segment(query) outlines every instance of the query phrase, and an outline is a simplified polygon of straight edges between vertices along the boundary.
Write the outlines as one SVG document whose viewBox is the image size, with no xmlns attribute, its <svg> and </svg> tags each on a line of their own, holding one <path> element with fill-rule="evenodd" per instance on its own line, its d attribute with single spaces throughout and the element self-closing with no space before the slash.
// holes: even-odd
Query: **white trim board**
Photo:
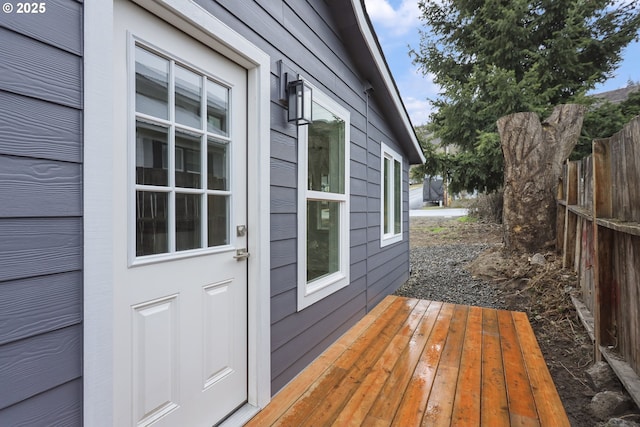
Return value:
<svg viewBox="0 0 640 427">
<path fill-rule="evenodd" d="M 364 9 L 360 0 L 351 0 L 352 5 L 355 13 L 360 31 L 376 64 L 377 68 L 385 83 L 386 89 L 391 96 L 395 107 L 401 116 L 403 124 L 406 128 L 416 151 L 419 155 L 422 163 L 426 161 L 421 147 L 416 137 L 411 123 L 386 62 L 365 15 Z"/>
<path fill-rule="evenodd" d="M 113 3 L 109 1 L 91 1 L 84 5 L 84 238 L 84 424 L 92 426 L 114 426 L 114 391 L 113 370 L 114 355 L 113 323 L 114 311 L 113 266 L 114 260 L 113 219 L 116 208 L 113 204 L 113 180 L 112 126 L 115 103 L 112 70 L 114 47 L 112 37 L 106 36 L 113 32 Z M 249 265 L 248 323 L 249 353 L 248 403 L 237 411 L 226 423 L 241 424 L 269 402 L 271 394 L 270 364 L 270 217 L 269 185 L 270 145 L 270 56 L 205 10 L 191 1 L 177 0 L 134 0 L 137 4 L 246 68 L 248 83 L 248 135 L 248 219 L 251 237 L 248 249 L 251 254 Z"/>
</svg>

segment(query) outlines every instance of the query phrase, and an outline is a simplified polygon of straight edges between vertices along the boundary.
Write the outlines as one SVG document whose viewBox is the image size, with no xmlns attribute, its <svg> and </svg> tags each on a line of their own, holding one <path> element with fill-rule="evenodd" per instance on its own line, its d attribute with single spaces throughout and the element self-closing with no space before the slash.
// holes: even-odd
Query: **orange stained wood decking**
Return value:
<svg viewBox="0 0 640 427">
<path fill-rule="evenodd" d="M 522 313 L 389 296 L 346 333 L 276 395 L 268 405 L 249 422 L 247 426 L 481 426 L 570 426 L 569 422 L 526 315 Z"/>
</svg>

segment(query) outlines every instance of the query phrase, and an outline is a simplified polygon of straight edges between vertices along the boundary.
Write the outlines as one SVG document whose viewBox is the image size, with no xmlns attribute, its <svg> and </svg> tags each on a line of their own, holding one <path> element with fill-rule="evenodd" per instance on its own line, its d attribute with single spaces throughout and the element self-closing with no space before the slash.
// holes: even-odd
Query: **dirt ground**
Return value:
<svg viewBox="0 0 640 427">
<path fill-rule="evenodd" d="M 561 261 L 555 252 L 543 253 L 545 265 L 532 264 L 529 256 L 509 256 L 503 251 L 500 225 L 440 218 L 412 217 L 410 229 L 411 247 L 449 244 L 482 243 L 492 244 L 491 248 L 483 253 L 467 267 L 472 275 L 485 279 L 498 290 L 509 311 L 526 311 L 564 406 L 573 426 L 598 426 L 599 420 L 591 415 L 587 407 L 595 393 L 586 383 L 584 371 L 593 364 L 593 347 L 590 339 L 579 319 L 570 299 L 570 294 L 578 286 L 575 274 L 561 268 Z"/>
</svg>

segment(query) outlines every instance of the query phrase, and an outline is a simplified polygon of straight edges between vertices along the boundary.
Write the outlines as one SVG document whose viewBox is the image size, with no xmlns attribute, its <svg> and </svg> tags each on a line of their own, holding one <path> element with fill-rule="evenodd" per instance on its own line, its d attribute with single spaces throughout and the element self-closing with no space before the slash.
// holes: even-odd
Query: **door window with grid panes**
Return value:
<svg viewBox="0 0 640 427">
<path fill-rule="evenodd" d="M 217 247 L 229 244 L 229 208 L 232 195 L 229 174 L 231 136 L 228 132 L 230 88 L 199 71 L 138 43 L 135 48 L 135 253 L 137 257 Z"/>
</svg>

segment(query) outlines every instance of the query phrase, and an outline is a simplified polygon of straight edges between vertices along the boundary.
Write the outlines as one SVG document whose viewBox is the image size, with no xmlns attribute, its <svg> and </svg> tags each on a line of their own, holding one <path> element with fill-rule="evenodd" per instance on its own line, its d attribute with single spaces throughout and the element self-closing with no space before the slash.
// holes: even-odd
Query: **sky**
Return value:
<svg viewBox="0 0 640 427">
<path fill-rule="evenodd" d="M 365 0 L 365 5 L 372 22 L 384 54 L 401 96 L 414 126 L 425 124 L 432 109 L 428 99 L 434 99 L 438 93 L 438 88 L 433 82 L 430 76 L 425 76 L 413 65 L 408 53 L 410 48 L 419 49 L 420 36 L 418 31 L 422 24 L 419 18 L 418 0 Z M 634 42 L 623 51 L 624 58 L 618 69 L 614 72 L 614 76 L 596 87 L 591 93 L 597 93 L 626 87 L 629 80 L 640 81 L 640 43 Z"/>
</svg>

